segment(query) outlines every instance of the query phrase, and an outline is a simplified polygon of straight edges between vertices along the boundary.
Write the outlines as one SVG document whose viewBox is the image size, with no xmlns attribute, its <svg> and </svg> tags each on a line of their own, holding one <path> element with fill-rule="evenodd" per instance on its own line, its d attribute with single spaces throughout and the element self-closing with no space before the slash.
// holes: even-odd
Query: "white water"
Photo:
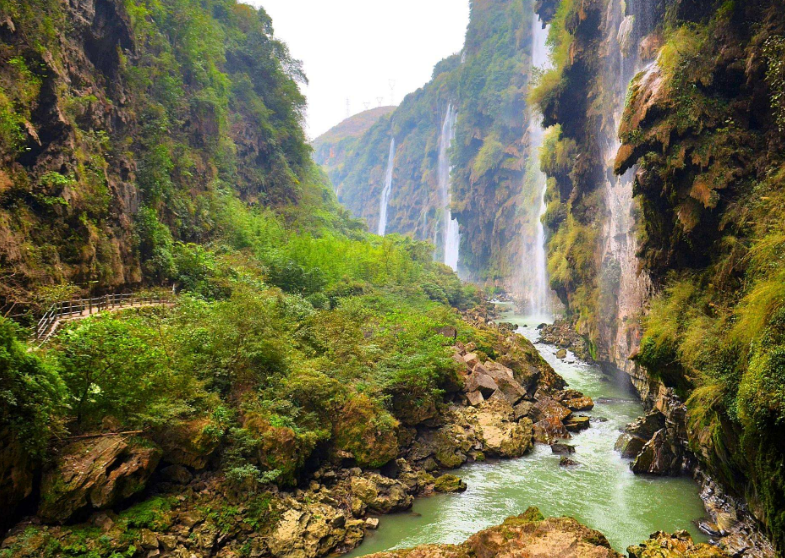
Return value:
<svg viewBox="0 0 785 558">
<path fill-rule="evenodd" d="M 395 150 L 395 140 L 392 136 L 390 143 L 390 147 L 384 187 L 382 193 L 380 204 L 380 213 L 377 234 L 383 236 L 386 234 L 388 207 L 389 199 L 391 194 L 393 177 Z"/>
<path fill-rule="evenodd" d="M 539 167 L 539 153 L 543 143 L 544 135 L 541 115 L 532 112 L 528 130 L 530 167 L 534 176 L 533 184 L 537 188 L 539 204 L 536 216 L 534 244 L 530 252 L 524 248 L 523 253 L 523 280 L 529 284 L 524 287 L 528 295 L 528 312 L 547 321 L 552 317 L 551 294 L 547 271 L 546 239 L 545 230 L 542 219 L 547 207 L 545 199 L 547 177 Z M 546 43 L 549 30 L 537 15 L 532 24 L 532 69 L 547 70 L 550 66 L 550 53 Z"/>
<path fill-rule="evenodd" d="M 443 210 L 443 262 L 457 272 L 458 266 L 460 243 L 460 234 L 458 221 L 452 217 L 450 205 L 451 205 L 451 167 L 449 159 L 449 150 L 455 135 L 455 124 L 457 115 L 451 103 L 447 110 L 442 128 L 439 145 L 438 166 L 438 182 Z"/>
</svg>

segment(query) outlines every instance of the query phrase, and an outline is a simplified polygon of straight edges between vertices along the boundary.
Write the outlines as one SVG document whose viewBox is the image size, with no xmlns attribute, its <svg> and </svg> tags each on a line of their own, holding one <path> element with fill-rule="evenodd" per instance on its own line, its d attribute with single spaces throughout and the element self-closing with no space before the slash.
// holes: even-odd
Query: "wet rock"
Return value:
<svg viewBox="0 0 785 558">
<path fill-rule="evenodd" d="M 534 437 L 535 441 L 545 444 L 549 444 L 561 439 L 570 439 L 571 435 L 567 430 L 561 420 L 556 417 L 548 417 L 534 424 Z"/>
<path fill-rule="evenodd" d="M 434 488 L 436 492 L 447 493 L 462 492 L 467 489 L 466 483 L 460 478 L 451 474 L 444 474 L 435 480 Z"/>
<path fill-rule="evenodd" d="M 665 416 L 658 411 L 652 411 L 634 421 L 626 426 L 624 430 L 627 434 L 640 438 L 646 441 L 650 440 L 658 430 L 665 428 Z"/>
<path fill-rule="evenodd" d="M 59 523 L 67 521 L 77 512 L 86 508 L 103 509 L 110 507 L 141 491 L 157 466 L 162 454 L 160 449 L 150 444 L 127 441 L 120 437 L 98 437 L 78 441 L 67 445 L 62 449 L 53 468 L 46 472 L 42 481 L 39 514 L 45 521 Z"/>
<path fill-rule="evenodd" d="M 543 398 L 535 403 L 530 413 L 531 418 L 536 422 L 553 417 L 562 422 L 569 417 L 572 413 L 569 409 L 554 399 L 550 398 Z"/>
<path fill-rule="evenodd" d="M 641 438 L 636 437 L 626 433 L 622 433 L 617 440 L 615 444 L 615 450 L 621 453 L 622 457 L 627 458 L 635 458 L 642 450 L 646 443 L 646 441 Z"/>
<path fill-rule="evenodd" d="M 569 455 L 575 453 L 575 448 L 574 446 L 562 443 L 554 443 L 550 445 L 552 453 L 560 455 Z"/>
<path fill-rule="evenodd" d="M 580 464 L 579 463 L 565 456 L 561 456 L 559 463 L 559 466 L 564 467 L 572 467 L 577 466 Z"/>
<path fill-rule="evenodd" d="M 567 350 L 562 348 L 557 351 L 555 357 L 562 360 L 567 357 Z"/>
<path fill-rule="evenodd" d="M 573 411 L 587 411 L 593 409 L 594 405 L 593 401 L 590 397 L 586 396 L 582 396 L 580 397 L 576 397 L 563 400 L 561 403 L 569 409 Z"/>
<path fill-rule="evenodd" d="M 666 437 L 665 429 L 662 429 L 655 433 L 651 440 L 648 441 L 635 459 L 631 466 L 632 471 L 637 474 L 648 474 L 665 476 L 678 474 L 681 469 L 681 459 L 673 450 Z"/>
<path fill-rule="evenodd" d="M 566 429 L 571 432 L 578 432 L 590 428 L 590 418 L 585 416 L 571 416 L 563 423 Z"/>
<path fill-rule="evenodd" d="M 695 545 L 687 531 L 678 531 L 672 534 L 659 531 L 651 535 L 650 539 L 636 546 L 630 546 L 627 550 L 630 558 L 729 558 L 729 555 L 713 545 L 704 543 Z"/>
</svg>

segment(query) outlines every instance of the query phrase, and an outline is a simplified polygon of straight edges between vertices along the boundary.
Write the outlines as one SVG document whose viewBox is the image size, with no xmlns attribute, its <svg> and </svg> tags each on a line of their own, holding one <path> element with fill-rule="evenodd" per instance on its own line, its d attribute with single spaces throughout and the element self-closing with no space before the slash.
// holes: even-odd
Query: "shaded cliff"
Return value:
<svg viewBox="0 0 785 558">
<path fill-rule="evenodd" d="M 42 286 L 65 283 L 109 289 L 129 284 L 172 280 L 176 273 L 171 250 L 174 240 L 205 241 L 214 227 L 222 189 L 228 189 L 248 201 L 274 207 L 298 201 L 312 171 L 301 123 L 304 99 L 295 83 L 303 76 L 283 44 L 275 40 L 270 19 L 265 12 L 227 0 L 171 2 L 100 0 L 21 2 L 0 1 L 0 265 L 2 269 L 0 302 L 35 302 L 46 298 Z"/>
</svg>

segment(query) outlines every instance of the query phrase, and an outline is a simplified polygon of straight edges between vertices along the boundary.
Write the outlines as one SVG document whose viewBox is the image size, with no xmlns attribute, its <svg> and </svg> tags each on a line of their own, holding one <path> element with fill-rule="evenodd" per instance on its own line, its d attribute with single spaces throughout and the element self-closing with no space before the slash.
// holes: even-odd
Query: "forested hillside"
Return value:
<svg viewBox="0 0 785 558">
<path fill-rule="evenodd" d="M 449 106 L 457 113 L 455 137 L 449 157 L 452 168 L 452 215 L 458 219 L 461 231 L 460 267 L 465 275 L 479 282 L 520 278 L 521 236 L 524 227 L 533 228 L 523 205 L 528 199 L 523 191 L 525 141 L 524 134 L 528 120 L 525 102 L 530 64 L 532 12 L 526 1 L 480 0 L 471 3 L 471 14 L 464 50 L 435 66 L 432 80 L 421 89 L 407 96 L 395 112 L 381 119 L 347 154 L 340 170 L 329 172 L 340 200 L 356 216 L 367 219 L 371 230 L 376 230 L 391 136 L 396 140 L 393 186 L 389 204 L 389 231 L 436 242 L 438 254 L 442 252 L 443 202 L 439 194 L 438 164 L 440 137 Z M 317 153 L 316 162 L 327 164 L 327 159 Z"/>
</svg>

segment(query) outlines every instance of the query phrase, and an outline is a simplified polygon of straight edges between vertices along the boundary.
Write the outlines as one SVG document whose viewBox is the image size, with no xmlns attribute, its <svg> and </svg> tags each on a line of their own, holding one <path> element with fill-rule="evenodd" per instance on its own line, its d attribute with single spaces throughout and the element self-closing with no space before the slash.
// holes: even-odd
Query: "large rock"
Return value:
<svg viewBox="0 0 785 558">
<path fill-rule="evenodd" d="M 351 482 L 351 489 L 353 496 L 366 505 L 369 510 L 379 513 L 387 513 L 409 509 L 413 502 L 413 497 L 408 493 L 405 485 L 397 480 L 391 479 L 375 473 L 370 473 L 365 476 L 352 477 Z"/>
<path fill-rule="evenodd" d="M 678 531 L 673 534 L 658 531 L 651 535 L 650 539 L 639 545 L 628 547 L 627 551 L 630 558 L 729 558 L 729 555 L 715 546 L 705 543 L 695 544 L 687 531 Z"/>
<path fill-rule="evenodd" d="M 643 449 L 647 441 L 627 433 L 622 433 L 617 440 L 615 444 L 615 450 L 621 453 L 621 456 L 627 458 L 635 458 Z"/>
<path fill-rule="evenodd" d="M 462 492 L 467 489 L 466 483 L 460 478 L 451 474 L 444 474 L 436 479 L 434 485 L 434 490 L 437 492 L 447 493 Z"/>
<path fill-rule="evenodd" d="M 480 407 L 477 414 L 478 434 L 484 444 L 484 449 L 488 456 L 497 457 L 518 457 L 524 454 L 532 447 L 533 432 L 531 420 L 525 419 L 515 423 L 513 409 L 506 401 L 500 400 L 484 402 Z"/>
<path fill-rule="evenodd" d="M 668 475 L 675 475 L 679 473 L 681 469 L 681 458 L 673 449 L 667 439 L 665 428 L 656 432 L 650 441 L 646 443 L 642 450 L 635 459 L 631 466 L 632 471 L 637 474 Z"/>
<path fill-rule="evenodd" d="M 110 507 L 141 491 L 159 463 L 162 453 L 159 448 L 148 443 L 127 440 L 120 437 L 98 437 L 74 442 L 64 447 L 59 453 L 54 467 L 45 473 L 42 481 L 39 514 L 44 521 L 63 523 L 84 509 L 101 509 Z"/>
<path fill-rule="evenodd" d="M 315 558 L 326 555 L 348 539 L 360 541 L 364 534 L 364 521 L 348 518 L 341 510 L 325 504 L 315 503 L 307 505 L 291 500 L 277 523 L 276 527 L 267 539 L 267 546 L 271 555 L 277 558 Z"/>
<path fill-rule="evenodd" d="M 475 367 L 475 369 L 468 377 L 465 383 L 466 392 L 479 392 L 486 398 L 490 398 L 498 388 L 497 384 L 491 376 L 480 365 Z"/>
<path fill-rule="evenodd" d="M 536 508 L 531 508 L 519 516 L 508 518 L 502 525 L 490 528 L 479 532 L 460 545 L 423 545 L 411 549 L 391 551 L 371 555 L 367 558 L 550 558 L 623 558 L 613 550 L 607 540 L 600 532 L 587 528 L 573 519 L 565 517 L 544 519 Z"/>
<path fill-rule="evenodd" d="M 209 428 L 212 424 L 209 419 L 196 419 L 190 421 L 167 425 L 155 434 L 155 441 L 164 451 L 163 460 L 169 463 L 189 467 L 196 470 L 204 469 L 219 446 L 220 437 L 214 434 L 219 428 Z"/>
<path fill-rule="evenodd" d="M 550 398 L 543 398 L 536 402 L 530 413 L 531 417 L 535 422 L 550 418 L 555 418 L 562 422 L 572 414 L 572 411 L 554 399 Z"/>
<path fill-rule="evenodd" d="M 537 443 L 550 444 L 558 440 L 569 439 L 572 437 L 562 422 L 557 417 L 553 416 L 541 420 L 534 424 L 533 428 L 534 438 Z"/>
</svg>

